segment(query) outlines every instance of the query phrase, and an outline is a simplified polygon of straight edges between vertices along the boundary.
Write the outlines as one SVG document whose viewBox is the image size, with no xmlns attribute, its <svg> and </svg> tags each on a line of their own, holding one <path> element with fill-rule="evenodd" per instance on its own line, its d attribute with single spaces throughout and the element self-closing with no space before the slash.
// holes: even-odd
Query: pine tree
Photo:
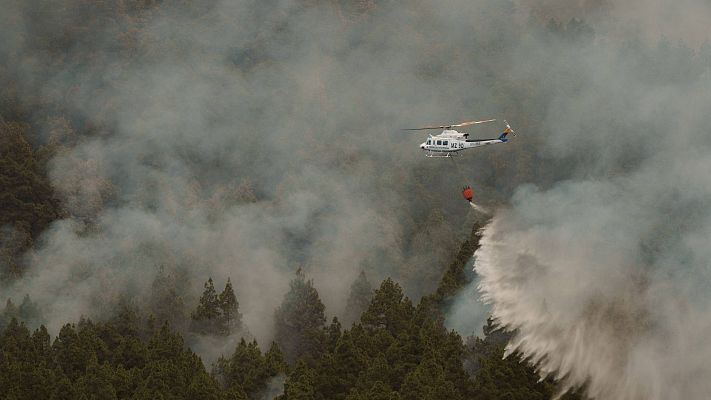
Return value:
<svg viewBox="0 0 711 400">
<path fill-rule="evenodd" d="M 111 368 L 107 365 L 99 365 L 94 358 L 82 376 L 78 379 L 76 384 L 79 398 L 96 399 L 104 399 L 108 400 L 117 398 L 116 392 L 111 382 L 112 378 Z"/>
<path fill-rule="evenodd" d="M 346 331 L 339 340 L 334 350 L 323 357 L 316 371 L 316 391 L 320 398 L 329 399 L 344 399 L 347 393 L 356 385 L 358 377 L 367 365 L 367 358 L 360 348 L 355 343 L 349 331 Z"/>
<path fill-rule="evenodd" d="M 516 353 L 504 358 L 504 345 L 496 345 L 487 350 L 489 354 L 480 360 L 480 368 L 477 372 L 474 382 L 475 399 L 504 398 L 552 398 L 554 391 L 554 386 L 548 381 L 541 382 L 537 373 Z"/>
<path fill-rule="evenodd" d="M 402 400 L 398 392 L 394 391 L 384 383 L 378 380 L 373 382 L 372 386 L 366 389 L 361 389 L 353 391 L 346 397 L 346 400 Z"/>
<path fill-rule="evenodd" d="M 14 317 L 9 323 L 5 331 L 0 334 L 0 398 L 15 398 L 19 399 L 46 398 L 51 395 L 54 380 L 50 369 L 44 366 L 51 361 L 46 352 L 46 344 L 40 334 L 31 336 L 29 330 Z"/>
<path fill-rule="evenodd" d="M 279 308 L 275 311 L 275 340 L 283 351 L 288 362 L 293 364 L 297 360 L 303 357 L 309 364 L 314 363 L 324 349 L 325 339 L 324 325 L 325 321 L 325 307 L 320 299 L 312 281 L 307 281 L 301 269 L 299 269 L 290 284 L 290 289 Z"/>
<path fill-rule="evenodd" d="M 441 306 L 447 306 L 446 302 L 458 292 L 468 281 L 465 271 L 465 268 L 474 253 L 478 249 L 481 236 L 481 224 L 475 223 L 471 229 L 469 237 L 462 244 L 456 256 L 452 261 L 441 279 L 435 294 L 431 295 L 434 300 Z"/>
<path fill-rule="evenodd" d="M 356 280 L 352 283 L 343 318 L 346 326 L 349 326 L 358 320 L 362 312 L 366 310 L 371 300 L 373 293 L 373 289 L 369 281 L 368 281 L 364 271 L 361 271 Z"/>
<path fill-rule="evenodd" d="M 204 334 L 209 334 L 214 335 L 220 333 L 219 320 L 221 315 L 220 302 L 211 278 L 203 285 L 205 289 L 199 300 L 199 303 L 196 310 L 191 316 L 193 323 L 193 329 L 197 332 Z"/>
<path fill-rule="evenodd" d="M 60 371 L 62 370 L 57 370 L 58 373 L 56 374 L 58 377 L 55 384 L 50 397 L 50 400 L 73 400 L 78 398 L 76 391 L 76 389 L 72 384 L 70 380 Z"/>
<path fill-rule="evenodd" d="M 150 303 L 151 310 L 158 324 L 169 322 L 171 326 L 178 327 L 183 326 L 185 321 L 184 314 L 184 303 L 182 298 L 176 289 L 176 283 L 174 277 L 170 275 L 165 271 L 165 267 L 161 265 L 152 284 Z"/>
<path fill-rule="evenodd" d="M 10 280 L 19 276 L 22 270 L 21 261 L 18 256 L 26 249 L 30 247 L 32 243 L 31 235 L 24 224 L 18 224 L 14 225 L 0 225 L 0 236 L 2 239 L 0 242 L 0 280 Z"/>
<path fill-rule="evenodd" d="M 138 307 L 126 296 L 121 296 L 116 307 L 117 309 L 116 313 L 110 320 L 111 325 L 123 336 L 138 337 L 145 328 L 145 324 L 141 320 L 141 316 Z M 143 338 L 149 337 L 151 335 L 144 335 Z"/>
<path fill-rule="evenodd" d="M 473 364 L 474 376 L 473 389 L 474 399 L 509 398 L 542 399 L 552 398 L 556 391 L 556 383 L 550 379 L 542 381 L 534 368 L 521 358 L 520 353 L 514 353 L 504 358 L 504 350 L 506 345 L 511 337 L 511 333 L 502 330 L 489 318 L 484 329 L 484 338 L 475 338 L 467 343 L 470 348 L 469 363 Z M 570 400 L 586 398 L 578 391 L 564 394 L 561 399 Z"/>
<path fill-rule="evenodd" d="M 417 400 L 421 399 L 444 400 L 451 400 L 464 399 L 463 394 L 458 391 L 453 382 L 446 380 L 444 370 L 434 354 L 430 353 L 411 374 L 408 375 L 400 391 L 400 394 L 403 400 Z"/>
<path fill-rule="evenodd" d="M 85 369 L 91 355 L 79 346 L 79 339 L 74 326 L 70 324 L 66 324 L 60 329 L 59 333 L 52 346 L 56 362 L 66 376 L 72 381 L 76 380 Z"/>
<path fill-rule="evenodd" d="M 32 336 L 32 339 L 36 353 L 40 355 L 46 359 L 46 360 L 50 360 L 52 355 L 51 352 L 51 339 L 49 334 L 45 326 L 41 325 L 38 329 L 36 329 Z"/>
<path fill-rule="evenodd" d="M 314 386 L 316 377 L 314 371 L 306 365 L 304 361 L 299 361 L 296 365 L 293 373 L 289 377 L 285 383 L 284 388 L 284 393 L 280 400 L 315 400 L 315 390 Z"/>
<path fill-rule="evenodd" d="M 5 309 L 3 313 L 3 317 L 9 320 L 13 318 L 18 317 L 18 309 L 17 307 L 12 300 L 8 298 L 6 302 L 6 304 Z"/>
<path fill-rule="evenodd" d="M 18 317 L 27 323 L 32 326 L 39 323 L 40 317 L 40 311 L 38 306 L 30 298 L 28 293 L 24 297 L 22 302 L 18 309 Z"/>
<path fill-rule="evenodd" d="M 357 393 L 361 395 L 371 393 L 374 385 L 380 383 L 391 391 L 392 391 L 391 380 L 392 382 L 391 376 L 394 372 L 392 368 L 388 365 L 388 362 L 383 354 L 379 354 L 375 357 L 371 357 L 367 363 L 367 369 L 361 374 L 355 387 L 350 393 Z"/>
<path fill-rule="evenodd" d="M 331 323 L 327 329 L 327 347 L 329 351 L 333 351 L 336 347 L 341 336 L 341 325 L 337 317 L 334 316 Z"/>
<path fill-rule="evenodd" d="M 222 398 L 220 389 L 212 378 L 207 374 L 198 374 L 192 378 L 187 390 L 185 398 L 192 400 L 214 400 Z M 227 398 L 234 399 L 240 399 L 247 400 L 246 396 L 240 396 L 236 395 Z"/>
<path fill-rule="evenodd" d="M 112 363 L 121 365 L 128 369 L 135 368 L 143 368 L 147 361 L 148 356 L 146 347 L 144 343 L 136 337 L 124 336 L 118 341 L 118 345 L 113 350 L 111 359 Z"/>
<path fill-rule="evenodd" d="M 221 358 L 218 362 L 218 371 L 223 378 L 227 388 L 238 387 L 249 395 L 253 394 L 260 390 L 266 382 L 267 376 L 267 368 L 265 360 L 255 340 L 248 344 L 243 337 L 231 357 L 227 360 Z"/>
<path fill-rule="evenodd" d="M 272 377 L 281 374 L 288 372 L 288 367 L 284 358 L 283 354 L 280 349 L 276 342 L 272 342 L 269 350 L 265 354 L 265 360 L 267 371 L 268 376 Z"/>
<path fill-rule="evenodd" d="M 180 335 L 169 330 L 167 323 L 163 325 L 149 341 L 147 346 L 148 360 L 144 370 L 148 375 L 138 388 L 139 398 L 185 398 L 191 382 L 198 377 L 202 384 L 202 388 L 206 384 L 210 386 L 216 386 L 214 380 L 200 378 L 200 375 L 207 375 L 202 362 L 194 353 L 185 347 L 185 343 Z M 192 389 L 197 389 L 201 387 L 196 385 Z"/>
<path fill-rule="evenodd" d="M 18 309 L 9 297 L 6 302 L 6 306 L 1 316 L 0 314 L 0 330 L 4 329 L 6 325 L 8 325 L 12 319 L 18 317 Z"/>
<path fill-rule="evenodd" d="M 242 316 L 239 310 L 239 304 L 233 291 L 233 288 L 230 279 L 228 278 L 226 285 L 222 293 L 220 294 L 218 299 L 220 312 L 220 329 L 223 334 L 228 335 L 233 332 L 242 330 Z"/>
<path fill-rule="evenodd" d="M 216 319 L 219 315 L 220 303 L 212 280 L 210 277 L 204 285 L 205 289 L 200 299 L 200 302 L 197 308 L 195 315 L 198 319 Z"/>
<path fill-rule="evenodd" d="M 0 332 L 5 326 L 8 322 L 14 318 L 18 318 L 21 321 L 31 326 L 37 326 L 40 321 L 40 312 L 36 303 L 32 302 L 28 294 L 27 293 L 24 297 L 22 302 L 19 307 L 10 299 L 8 298 L 5 308 L 2 314 L 0 314 Z"/>
<path fill-rule="evenodd" d="M 248 344 L 243 337 L 230 358 L 226 359 L 221 357 L 218 361 L 216 366 L 217 374 L 221 379 L 228 391 L 243 392 L 252 397 L 266 388 L 269 379 L 281 373 L 286 373 L 286 365 L 278 346 L 273 342 L 268 352 L 263 356 L 255 340 Z"/>
<path fill-rule="evenodd" d="M 366 328 L 373 329 L 384 329 L 394 337 L 405 330 L 408 326 L 414 312 L 412 304 L 408 298 L 404 296 L 402 289 L 399 284 L 395 283 L 391 278 L 387 278 L 375 292 L 371 301 L 367 309 L 361 316 L 361 321 Z"/>
<path fill-rule="evenodd" d="M 8 260 L 8 270 L 0 271 L 0 276 L 18 276 L 21 272 L 16 256 L 32 244 L 32 238 L 36 238 L 48 224 L 59 217 L 59 204 L 45 175 L 42 167 L 36 158 L 32 147 L 27 140 L 29 125 L 12 122 L 0 124 L 0 211 L 0 228 L 11 227 L 14 232 L 13 237 L 23 239 L 14 243 L 8 254 L 2 256 Z"/>
</svg>

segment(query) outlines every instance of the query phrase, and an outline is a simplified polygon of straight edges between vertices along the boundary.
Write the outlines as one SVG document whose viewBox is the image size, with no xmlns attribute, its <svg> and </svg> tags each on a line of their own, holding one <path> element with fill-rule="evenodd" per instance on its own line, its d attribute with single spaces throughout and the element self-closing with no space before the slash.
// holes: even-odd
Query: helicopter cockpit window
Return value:
<svg viewBox="0 0 711 400">
<path fill-rule="evenodd" d="M 437 140 L 436 143 L 438 145 L 442 145 L 442 141 L 441 140 Z"/>
<path fill-rule="evenodd" d="M 429 145 L 431 145 L 431 140 L 427 140 L 426 144 Z"/>
</svg>

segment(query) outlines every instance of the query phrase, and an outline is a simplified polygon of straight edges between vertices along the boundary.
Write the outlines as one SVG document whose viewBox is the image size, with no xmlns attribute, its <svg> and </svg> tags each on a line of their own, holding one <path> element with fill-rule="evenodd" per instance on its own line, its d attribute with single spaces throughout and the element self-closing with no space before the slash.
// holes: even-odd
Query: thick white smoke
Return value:
<svg viewBox="0 0 711 400">
<path fill-rule="evenodd" d="M 51 181 L 72 217 L 53 224 L 29 255 L 26 277 L 2 291 L 2 299 L 30 294 L 43 308 L 51 328 L 84 315 L 104 315 L 118 294 L 146 294 L 159 264 L 182 266 L 192 272 L 192 301 L 208 275 L 220 282 L 231 276 L 248 328 L 262 343 L 270 336 L 272 316 L 297 265 L 304 263 L 330 310 L 340 310 L 351 281 L 365 265 L 379 275 L 394 274 L 416 295 L 432 289 L 442 272 L 434 267 L 451 256 L 442 238 L 455 236 L 440 214 L 412 206 L 423 202 L 414 191 L 446 210 L 463 205 L 452 170 L 420 157 L 417 138 L 394 135 L 399 128 L 469 118 L 506 117 L 521 134 L 506 145 L 484 150 L 467 158 L 467 175 L 496 187 L 498 199 L 522 182 L 536 182 L 544 189 L 519 189 L 510 210 L 497 215 L 485 233 L 477 264 L 482 290 L 500 322 L 519 331 L 512 345 L 572 384 L 590 383 L 590 393 L 598 398 L 647 399 L 706 398 L 709 391 L 709 278 L 709 179 L 711 140 L 706 119 L 711 101 L 711 72 L 686 48 L 663 43 L 649 50 L 638 39 L 657 41 L 659 23 L 679 31 L 671 40 L 701 41 L 703 21 L 688 25 L 687 15 L 708 16 L 704 1 L 685 0 L 675 8 L 658 1 L 641 12 L 620 2 L 566 2 L 563 24 L 581 8 L 600 11 L 592 21 L 597 35 L 588 41 L 573 28 L 561 33 L 529 21 L 526 4 L 560 7 L 559 1 L 450 0 L 446 1 L 380 2 L 356 24 L 329 3 L 321 7 L 306 1 L 218 1 L 189 17 L 176 9 L 105 25 L 107 31 L 78 40 L 61 69 L 47 68 L 61 58 L 37 49 L 33 39 L 47 30 L 51 39 L 71 28 L 33 20 L 22 0 L 1 0 L 0 53 L 11 59 L 25 90 L 52 99 L 102 129 L 55 155 L 50 165 Z M 137 58 L 117 55 L 113 42 L 135 31 Z M 58 12 L 82 18 L 83 2 L 65 0 Z M 396 190 L 392 183 L 432 175 Z M 406 225 L 418 234 L 406 245 Z M 621 23 L 606 34 L 605 24 Z"/>
<path fill-rule="evenodd" d="M 642 168 L 628 174 L 604 180 L 569 181 L 544 191 L 526 186 L 517 192 L 511 209 L 499 212 L 484 232 L 476 258 L 475 270 L 480 276 L 479 288 L 484 300 L 493 306 L 493 315 L 500 324 L 516 332 L 508 351 L 518 350 L 539 367 L 542 375 L 552 374 L 566 385 L 587 386 L 589 396 L 598 399 L 650 400 L 705 399 L 711 391 L 711 317 L 708 312 L 711 305 L 711 246 L 711 211 L 708 206 L 711 185 L 706 174 L 696 172 L 711 169 L 711 156 L 689 146 L 685 154 L 672 157 L 663 153 L 650 157 Z"/>
<path fill-rule="evenodd" d="M 422 75 L 419 55 L 430 47 L 427 36 L 391 31 L 393 19 L 417 33 L 421 24 L 408 21 L 427 17 L 428 3 L 414 7 L 419 13 L 392 7 L 362 15 L 366 35 L 338 14 L 339 8 L 302 1 L 217 1 L 202 5 L 164 4 L 136 19 L 108 11 L 111 23 L 106 24 L 80 1 L 66 0 L 44 19 L 34 13 L 40 4 L 1 0 L 0 53 L 12 58 L 18 85 L 66 108 L 68 114 L 97 128 L 91 135 L 70 122 L 61 132 L 81 137 L 55 154 L 49 164 L 49 178 L 69 217 L 52 224 L 25 258 L 27 270 L 22 278 L 0 288 L 0 299 L 21 298 L 27 292 L 40 306 L 51 331 L 82 316 L 95 318 L 111 315 L 120 296 L 132 297 L 144 311 L 158 267 L 189 272 L 180 278 L 180 293 L 187 313 L 194 309 L 204 281 L 213 276 L 219 291 L 230 276 L 248 329 L 262 344 L 270 340 L 274 314 L 298 266 L 307 269 L 331 315 L 342 312 L 351 282 L 363 268 L 376 280 L 390 275 L 402 282 L 413 298 L 433 290 L 441 271 L 432 265 L 444 265 L 456 246 L 454 229 L 435 211 L 431 220 L 421 223 L 431 211 L 415 202 L 410 185 L 393 185 L 424 161 L 416 146 L 420 137 L 389 134 L 422 118 L 445 119 L 469 115 L 474 100 L 456 107 L 421 95 L 437 85 L 449 94 L 466 91 L 457 82 Z M 60 67 L 53 68 L 57 56 L 38 50 L 66 30 L 79 38 L 83 29 L 91 30 L 61 57 Z M 460 201 L 444 192 L 433 190 L 442 207 Z M 52 126 L 42 118 L 34 129 L 51 137 Z M 123 47 L 125 36 L 135 41 L 127 55 L 112 49 Z M 75 24 L 73 18 L 97 21 L 100 26 Z"/>
<path fill-rule="evenodd" d="M 545 375 L 551 375 L 563 381 L 563 387 L 586 386 L 588 395 L 596 399 L 645 400 L 707 399 L 711 393 L 711 278 L 711 180 L 707 172 L 711 169 L 711 137 L 706 119 L 711 101 L 711 79 L 703 48 L 675 47 L 664 39 L 652 45 L 643 44 L 635 35 L 622 35 L 618 29 L 608 37 L 597 33 L 596 43 L 572 48 L 561 42 L 547 47 L 532 40 L 521 48 L 516 58 L 527 61 L 514 67 L 516 74 L 535 78 L 550 90 L 551 98 L 538 104 L 546 120 L 527 134 L 541 139 L 539 152 L 559 164 L 557 178 L 519 187 L 507 209 L 499 210 L 484 231 L 475 265 L 480 293 L 498 322 L 515 333 L 507 351 L 519 351 Z M 623 5 L 609 2 L 613 6 L 610 20 L 630 17 Z M 664 6 L 643 11 L 640 16 L 649 21 L 671 8 Z M 691 46 L 708 34 L 697 30 L 691 35 L 677 32 Z M 688 13 L 692 9 L 674 5 L 677 15 Z M 700 2 L 691 2 L 696 11 L 706 6 Z M 644 37 L 654 37 L 654 30 L 644 30 Z"/>
</svg>

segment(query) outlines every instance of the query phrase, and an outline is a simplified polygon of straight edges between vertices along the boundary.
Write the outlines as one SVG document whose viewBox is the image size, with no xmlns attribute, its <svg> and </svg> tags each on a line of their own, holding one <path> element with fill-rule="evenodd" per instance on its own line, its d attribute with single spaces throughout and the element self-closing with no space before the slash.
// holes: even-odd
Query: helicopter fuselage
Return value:
<svg viewBox="0 0 711 400">
<path fill-rule="evenodd" d="M 420 148 L 426 152 L 426 156 L 431 157 L 449 157 L 460 151 L 468 149 L 493 144 L 504 143 L 508 141 L 504 135 L 494 139 L 468 139 L 469 134 L 457 132 L 456 130 L 445 130 L 438 135 L 430 135 L 427 140 L 420 145 Z"/>
</svg>

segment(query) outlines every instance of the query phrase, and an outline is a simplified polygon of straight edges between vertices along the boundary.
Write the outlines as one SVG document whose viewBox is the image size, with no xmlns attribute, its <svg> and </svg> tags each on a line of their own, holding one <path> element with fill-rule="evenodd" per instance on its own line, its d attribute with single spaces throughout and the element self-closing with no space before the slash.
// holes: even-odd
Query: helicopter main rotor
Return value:
<svg viewBox="0 0 711 400">
<path fill-rule="evenodd" d="M 466 126 L 479 124 L 493 122 L 497 119 L 490 119 L 488 120 L 470 121 L 462 122 L 457 124 L 445 125 L 435 126 L 431 126 L 415 128 L 407 128 L 402 130 L 411 131 L 427 130 L 438 129 L 442 129 L 446 130 L 451 129 L 457 127 L 462 127 Z"/>
</svg>

